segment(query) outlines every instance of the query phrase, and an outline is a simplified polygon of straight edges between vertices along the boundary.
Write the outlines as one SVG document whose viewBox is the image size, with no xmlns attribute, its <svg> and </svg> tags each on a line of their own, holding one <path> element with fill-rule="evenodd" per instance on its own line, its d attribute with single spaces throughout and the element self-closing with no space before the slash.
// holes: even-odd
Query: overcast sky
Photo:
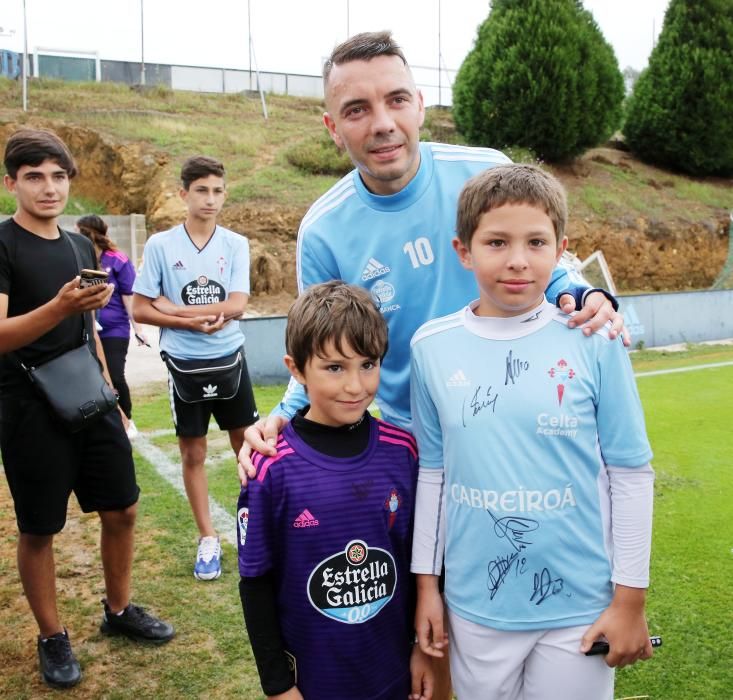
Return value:
<svg viewBox="0 0 733 700">
<path fill-rule="evenodd" d="M 489 0 L 248 0 L 116 0 L 27 0 L 28 48 L 98 51 L 101 59 L 141 60 L 141 1 L 144 7 L 144 55 L 147 62 L 249 69 L 248 32 L 248 11 L 249 7 L 256 60 L 261 70 L 319 75 L 323 58 L 348 35 L 361 31 L 391 29 L 412 65 L 437 66 L 440 47 L 445 67 L 457 69 L 474 43 L 477 27 L 488 14 Z M 630 66 L 641 70 L 646 64 L 655 38 L 661 28 L 668 0 L 584 0 L 609 42 L 613 45 L 621 69 Z M 0 37 L 0 48 L 22 51 L 22 0 L 0 0 L 0 26 L 5 34 L 14 30 L 15 34 Z"/>
</svg>

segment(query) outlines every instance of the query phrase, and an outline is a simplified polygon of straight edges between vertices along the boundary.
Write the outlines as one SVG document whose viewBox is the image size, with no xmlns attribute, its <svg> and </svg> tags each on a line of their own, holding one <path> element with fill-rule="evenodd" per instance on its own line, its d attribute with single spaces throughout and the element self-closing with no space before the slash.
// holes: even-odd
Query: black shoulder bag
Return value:
<svg viewBox="0 0 733 700">
<path fill-rule="evenodd" d="M 103 376 L 99 362 L 89 349 L 89 338 L 91 334 L 91 312 L 83 313 L 82 345 L 38 366 L 30 367 L 20 363 L 38 392 L 42 395 L 51 407 L 59 420 L 69 432 L 78 432 L 117 407 L 117 398 Z M 78 251 L 67 234 L 60 229 L 61 236 L 71 246 L 79 271 L 82 266 Z"/>
</svg>

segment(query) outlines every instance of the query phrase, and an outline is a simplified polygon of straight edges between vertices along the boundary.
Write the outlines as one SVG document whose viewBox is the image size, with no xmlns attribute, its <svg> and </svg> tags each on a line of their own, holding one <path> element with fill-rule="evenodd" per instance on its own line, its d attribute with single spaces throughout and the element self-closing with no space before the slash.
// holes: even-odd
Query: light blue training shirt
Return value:
<svg viewBox="0 0 733 700">
<path fill-rule="evenodd" d="M 219 225 L 207 243 L 200 251 L 190 238 L 183 223 L 169 230 L 155 234 L 146 243 L 143 256 L 143 264 L 133 286 L 134 292 L 153 299 L 163 295 L 177 305 L 186 306 L 221 303 L 233 292 L 250 293 L 250 264 L 248 239 Z M 236 320 L 226 324 L 221 330 L 209 335 L 200 332 L 167 328 L 161 328 L 160 348 L 171 356 L 183 359 L 205 359 L 221 357 L 234 352 L 244 343 L 244 337 Z"/>
<path fill-rule="evenodd" d="M 488 168 L 512 162 L 497 150 L 425 142 L 420 144 L 420 166 L 414 178 L 398 193 L 387 196 L 375 195 L 366 188 L 357 170 L 352 171 L 315 202 L 301 222 L 297 244 L 297 273 L 299 290 L 337 278 L 366 288 L 378 304 L 389 328 L 389 350 L 383 362 L 377 401 L 384 419 L 406 429 L 410 427 L 409 384 L 409 341 L 416 329 L 426 321 L 449 313 L 465 305 L 478 294 L 473 274 L 461 266 L 451 243 L 455 235 L 456 211 L 459 193 L 469 178 Z M 554 273 L 546 295 L 552 302 L 560 292 L 572 287 L 587 286 L 579 275 L 559 266 Z M 308 402 L 302 387 L 294 379 L 276 413 L 291 418 L 296 410 Z"/>
<path fill-rule="evenodd" d="M 530 312 L 511 318 L 477 317 L 470 307 L 422 325 L 412 340 L 411 386 L 414 432 L 418 443 L 421 468 L 443 468 L 446 506 L 445 592 L 447 605 L 458 615 L 479 624 L 502 630 L 548 629 L 592 623 L 610 603 L 612 558 L 609 484 L 605 465 L 632 468 L 646 466 L 652 455 L 646 435 L 643 414 L 629 359 L 621 339 L 609 340 L 606 328 L 589 338 L 567 327 L 568 317 L 547 302 Z"/>
</svg>

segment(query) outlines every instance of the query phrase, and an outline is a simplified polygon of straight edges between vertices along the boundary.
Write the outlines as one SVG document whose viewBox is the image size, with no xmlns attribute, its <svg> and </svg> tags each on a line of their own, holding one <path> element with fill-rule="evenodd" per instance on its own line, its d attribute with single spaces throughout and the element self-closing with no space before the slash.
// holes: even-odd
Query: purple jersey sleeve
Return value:
<svg viewBox="0 0 733 700">
<path fill-rule="evenodd" d="M 278 457 L 270 458 L 254 452 L 253 461 L 257 469 L 257 474 L 254 480 L 250 481 L 247 488 L 241 488 L 237 509 L 238 535 L 238 558 L 240 575 L 244 577 L 253 577 L 260 576 L 270 571 L 273 565 L 272 516 L 271 474 L 269 468 L 273 462 L 277 461 Z"/>
</svg>

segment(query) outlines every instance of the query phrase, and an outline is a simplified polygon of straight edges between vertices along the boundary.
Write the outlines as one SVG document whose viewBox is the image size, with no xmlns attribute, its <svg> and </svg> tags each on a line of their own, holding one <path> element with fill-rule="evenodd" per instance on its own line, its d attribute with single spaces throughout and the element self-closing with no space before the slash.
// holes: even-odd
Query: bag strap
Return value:
<svg viewBox="0 0 733 700">
<path fill-rule="evenodd" d="M 82 265 L 81 258 L 77 249 L 70 237 L 61 227 L 57 227 L 61 238 L 71 247 L 77 267 L 77 272 L 81 273 Z M 89 344 L 91 324 L 88 315 L 91 316 L 91 311 L 82 314 L 82 344 Z M 9 357 L 13 358 L 27 374 L 30 370 L 19 358 L 15 351 L 7 353 Z"/>
<path fill-rule="evenodd" d="M 91 311 L 83 313 L 82 318 L 82 338 L 83 342 L 88 343 L 91 336 L 91 331 L 93 327 L 91 316 Z M 61 238 L 65 240 L 71 248 L 75 259 L 78 273 L 80 273 L 82 268 L 82 264 L 80 255 L 70 236 L 60 227 L 58 228 Z"/>
</svg>

